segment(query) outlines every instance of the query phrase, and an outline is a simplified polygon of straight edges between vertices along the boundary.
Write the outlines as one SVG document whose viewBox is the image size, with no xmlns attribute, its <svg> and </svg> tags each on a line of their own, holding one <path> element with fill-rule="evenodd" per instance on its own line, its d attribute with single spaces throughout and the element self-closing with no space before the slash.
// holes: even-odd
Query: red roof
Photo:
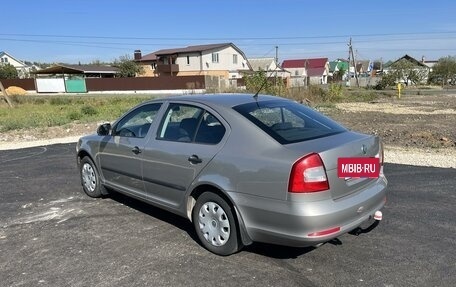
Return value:
<svg viewBox="0 0 456 287">
<path fill-rule="evenodd" d="M 328 60 L 328 58 L 315 58 L 313 59 L 306 59 L 288 60 L 284 60 L 282 64 L 282 68 L 286 69 L 289 68 L 306 68 L 310 69 L 319 68 L 323 68 L 325 67 Z"/>
<path fill-rule="evenodd" d="M 323 75 L 324 75 L 325 69 L 324 67 L 320 67 L 316 68 L 308 68 L 307 71 L 307 76 L 310 77 L 319 77 Z"/>
</svg>

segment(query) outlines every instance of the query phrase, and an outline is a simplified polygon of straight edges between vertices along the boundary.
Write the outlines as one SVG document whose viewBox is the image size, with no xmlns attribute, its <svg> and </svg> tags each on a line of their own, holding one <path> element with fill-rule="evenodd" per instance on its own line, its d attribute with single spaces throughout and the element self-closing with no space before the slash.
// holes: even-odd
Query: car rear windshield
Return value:
<svg viewBox="0 0 456 287">
<path fill-rule="evenodd" d="M 280 143 L 283 144 L 289 144 L 329 136 L 346 131 L 346 129 L 332 120 L 317 112 L 310 108 L 295 102 L 283 100 L 274 100 L 270 101 L 261 101 L 243 104 L 232 108 L 238 112 L 256 125 Z"/>
</svg>

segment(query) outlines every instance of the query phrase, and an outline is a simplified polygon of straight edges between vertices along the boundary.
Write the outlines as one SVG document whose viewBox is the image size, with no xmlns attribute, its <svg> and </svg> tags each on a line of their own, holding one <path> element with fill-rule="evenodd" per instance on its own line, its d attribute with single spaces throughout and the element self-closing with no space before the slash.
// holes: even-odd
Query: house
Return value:
<svg viewBox="0 0 456 287">
<path fill-rule="evenodd" d="M 426 56 L 422 56 L 422 58 L 421 62 L 427 66 L 429 69 L 431 73 L 433 68 L 438 62 L 438 60 L 428 60 L 424 57 Z"/>
<path fill-rule="evenodd" d="M 397 81 L 405 83 L 406 85 L 413 84 L 426 83 L 429 75 L 430 68 L 425 64 L 406 54 L 402 57 L 398 59 L 390 64 L 384 69 L 384 73 L 386 74 L 398 71 L 399 73 Z"/>
<path fill-rule="evenodd" d="M 327 78 L 329 74 L 329 65 L 328 58 L 316 58 L 312 59 L 302 59 L 284 60 L 281 67 L 287 70 L 291 73 L 291 86 L 306 86 L 309 84 L 327 84 Z"/>
<path fill-rule="evenodd" d="M 372 70 L 372 64 L 374 63 L 369 60 L 356 60 L 354 68 L 352 65 L 350 68 L 350 73 L 353 78 L 354 76 L 354 72 L 356 71 L 357 76 L 360 77 L 369 77 Z"/>
<path fill-rule="evenodd" d="M 143 73 L 140 75 L 136 75 L 138 76 L 153 77 L 158 76 L 157 69 L 156 71 L 157 65 L 157 56 L 153 53 L 152 53 L 142 56 L 141 50 L 135 50 L 134 53 L 134 61 L 141 65 L 143 68 Z"/>
<path fill-rule="evenodd" d="M 232 43 L 222 43 L 218 44 L 213 44 L 190 46 L 182 48 L 165 49 L 154 52 L 141 57 L 139 50 L 135 55 L 135 59 L 139 64 L 149 66 L 146 70 L 147 75 L 166 76 L 177 76 L 200 75 L 218 76 L 227 79 L 237 79 L 242 77 L 241 72 L 247 71 L 251 70 L 250 66 L 244 53 Z"/>
<path fill-rule="evenodd" d="M 18 75 L 19 78 L 25 78 L 29 76 L 30 71 L 31 67 L 27 65 L 23 62 L 17 59 L 6 52 L 2 51 L 0 53 L 0 65 L 7 64 L 11 64 L 12 66 L 16 68 Z"/>
<path fill-rule="evenodd" d="M 79 76 L 85 78 L 110 78 L 115 77 L 119 70 L 117 67 L 98 65 L 75 65 L 61 64 L 57 64 L 47 68 L 37 71 L 33 74 L 40 75 L 60 75 L 63 77 Z"/>
<path fill-rule="evenodd" d="M 289 78 L 291 74 L 290 73 L 290 72 L 285 70 L 277 64 L 276 59 L 271 57 L 272 58 L 252 58 L 248 60 L 251 67 L 253 71 L 265 71 L 267 77 L 274 77 L 276 76 L 282 78 Z"/>
</svg>

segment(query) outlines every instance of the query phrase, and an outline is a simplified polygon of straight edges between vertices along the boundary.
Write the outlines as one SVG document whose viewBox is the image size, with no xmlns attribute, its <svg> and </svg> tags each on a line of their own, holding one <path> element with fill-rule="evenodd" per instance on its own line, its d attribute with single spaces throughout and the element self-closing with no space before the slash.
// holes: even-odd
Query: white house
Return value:
<svg viewBox="0 0 456 287">
<path fill-rule="evenodd" d="M 197 75 L 203 75 L 218 76 L 227 79 L 236 79 L 241 78 L 241 72 L 252 70 L 244 53 L 232 43 L 222 43 L 220 44 L 213 44 L 190 46 L 183 48 L 164 49 L 142 56 L 136 50 L 135 59 L 140 64 L 144 63 L 154 70 L 147 74 L 159 76 L 164 75 L 180 76 Z M 143 60 L 143 59 L 153 59 L 156 65 L 151 65 L 150 61 Z"/>
<path fill-rule="evenodd" d="M 327 84 L 327 80 L 329 73 L 329 65 L 328 58 L 314 58 L 310 59 L 301 59 L 283 60 L 282 67 L 291 73 L 291 87 L 302 86 L 306 86 L 310 84 L 314 84 L 316 85 L 323 84 Z"/>
<path fill-rule="evenodd" d="M 24 78 L 28 76 L 30 72 L 30 67 L 23 62 L 15 58 L 6 52 L 2 51 L 0 53 L 0 65 L 6 64 L 10 64 L 14 67 L 15 67 L 18 73 L 19 78 Z"/>
<path fill-rule="evenodd" d="M 289 78 L 291 74 L 290 72 L 285 70 L 277 64 L 275 58 L 252 58 L 248 60 L 253 71 L 259 71 L 261 70 L 266 72 L 266 76 L 269 77 L 274 77 L 276 76 L 282 78 Z"/>
</svg>

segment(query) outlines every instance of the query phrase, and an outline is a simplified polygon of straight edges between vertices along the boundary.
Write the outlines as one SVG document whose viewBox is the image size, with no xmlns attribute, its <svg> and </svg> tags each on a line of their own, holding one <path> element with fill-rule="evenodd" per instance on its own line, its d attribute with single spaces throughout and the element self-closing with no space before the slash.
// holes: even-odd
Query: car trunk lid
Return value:
<svg viewBox="0 0 456 287">
<path fill-rule="evenodd" d="M 350 194 L 357 191 L 363 187 L 376 180 L 375 178 L 338 178 L 337 170 L 338 158 L 371 157 L 378 157 L 380 152 L 380 142 L 379 137 L 349 131 L 343 133 L 308 141 L 287 145 L 288 148 L 298 152 L 297 156 L 301 157 L 310 153 L 318 153 L 322 160 L 326 170 L 327 175 L 332 198 L 336 199 Z"/>
</svg>

